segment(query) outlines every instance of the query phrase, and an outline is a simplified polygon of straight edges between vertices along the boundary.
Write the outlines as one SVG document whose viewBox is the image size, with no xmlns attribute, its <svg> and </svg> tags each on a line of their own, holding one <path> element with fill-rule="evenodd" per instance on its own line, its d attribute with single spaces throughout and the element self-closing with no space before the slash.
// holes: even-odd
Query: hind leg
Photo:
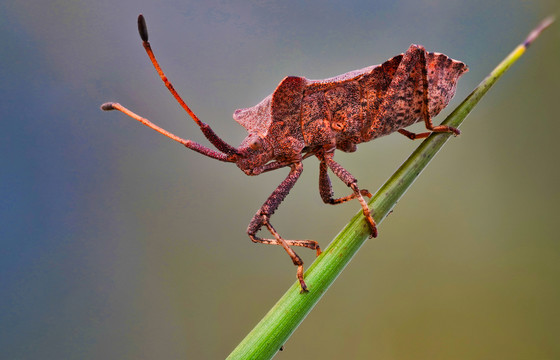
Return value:
<svg viewBox="0 0 560 360">
<path fill-rule="evenodd" d="M 387 133 L 395 130 L 411 139 L 425 138 L 433 132 L 450 132 L 456 135 L 460 133 L 458 129 L 444 125 L 433 125 L 430 115 L 429 106 L 430 95 L 427 71 L 426 52 L 421 45 L 411 45 L 408 50 L 404 53 L 400 62 L 385 93 L 377 111 L 365 125 L 362 134 L 366 141 L 378 135 L 379 124 L 383 125 L 382 129 Z M 415 122 L 418 117 L 422 119 L 430 132 L 426 132 L 418 134 L 399 128 L 408 126 Z"/>
</svg>

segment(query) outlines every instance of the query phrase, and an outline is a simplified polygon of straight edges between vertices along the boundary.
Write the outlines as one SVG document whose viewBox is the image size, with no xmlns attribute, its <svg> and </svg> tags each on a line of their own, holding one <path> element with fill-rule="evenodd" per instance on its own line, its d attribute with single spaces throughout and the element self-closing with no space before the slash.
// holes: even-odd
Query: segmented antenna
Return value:
<svg viewBox="0 0 560 360">
<path fill-rule="evenodd" d="M 214 132 L 210 127 L 210 126 L 202 122 L 190 108 L 177 92 L 162 70 L 157 60 L 156 59 L 148 39 L 148 34 L 147 27 L 144 16 L 141 13 L 138 17 L 138 28 L 140 36 L 143 42 L 143 46 L 153 65 L 162 80 L 169 91 L 181 106 L 197 124 L 207 139 L 220 151 L 228 155 L 237 155 L 238 153 L 237 149 L 228 144 L 219 137 Z"/>
</svg>

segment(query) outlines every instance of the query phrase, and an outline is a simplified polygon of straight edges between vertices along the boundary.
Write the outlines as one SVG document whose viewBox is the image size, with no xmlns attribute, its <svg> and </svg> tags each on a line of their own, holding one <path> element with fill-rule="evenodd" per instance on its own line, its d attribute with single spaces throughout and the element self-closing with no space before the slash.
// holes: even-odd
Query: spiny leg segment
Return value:
<svg viewBox="0 0 560 360">
<path fill-rule="evenodd" d="M 321 253 L 318 242 L 311 240 L 287 240 L 282 238 L 269 222 L 270 218 L 295 184 L 303 171 L 303 166 L 300 161 L 291 165 L 291 169 L 288 176 L 269 197 L 253 217 L 247 229 L 247 233 L 252 241 L 258 243 L 276 245 L 282 246 L 297 267 L 297 277 L 301 287 L 301 292 L 307 292 L 308 290 L 303 275 L 304 271 L 303 262 L 290 246 L 299 246 L 308 248 L 316 251 L 318 257 Z M 255 235 L 264 226 L 273 234 L 274 239 L 261 238 Z"/>
</svg>

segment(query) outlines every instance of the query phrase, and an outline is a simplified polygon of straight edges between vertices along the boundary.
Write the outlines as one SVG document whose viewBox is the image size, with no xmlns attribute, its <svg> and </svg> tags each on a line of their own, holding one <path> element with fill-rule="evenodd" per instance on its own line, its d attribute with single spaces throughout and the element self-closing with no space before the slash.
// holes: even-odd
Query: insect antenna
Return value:
<svg viewBox="0 0 560 360">
<path fill-rule="evenodd" d="M 228 155 L 237 155 L 238 153 L 237 149 L 226 143 L 212 130 L 210 126 L 202 122 L 190 108 L 177 92 L 162 70 L 156 59 L 148 39 L 148 33 L 145 19 L 141 13 L 138 17 L 138 31 L 143 42 L 143 46 L 155 69 L 169 91 L 180 105 L 184 109 L 200 128 L 207 139 L 220 151 Z"/>
<path fill-rule="evenodd" d="M 235 162 L 237 155 L 229 155 L 218 152 L 208 148 L 193 141 L 184 139 L 154 124 L 147 119 L 140 116 L 118 103 L 109 102 L 101 105 L 101 109 L 105 111 L 118 110 L 152 129 L 181 144 L 199 153 L 218 160 L 226 162 Z"/>
</svg>

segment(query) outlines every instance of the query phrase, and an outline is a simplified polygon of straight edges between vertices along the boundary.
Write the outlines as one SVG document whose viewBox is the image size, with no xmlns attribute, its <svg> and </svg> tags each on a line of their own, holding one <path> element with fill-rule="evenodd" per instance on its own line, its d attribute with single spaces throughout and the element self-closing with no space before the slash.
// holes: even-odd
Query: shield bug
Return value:
<svg viewBox="0 0 560 360">
<path fill-rule="evenodd" d="M 203 134 L 218 151 L 213 150 L 190 140 L 183 139 L 161 128 L 117 103 L 105 103 L 100 107 L 104 110 L 118 110 L 166 136 L 201 154 L 221 161 L 235 163 L 242 171 L 251 176 L 285 167 L 291 168 L 289 174 L 263 204 L 250 221 L 247 232 L 252 242 L 282 246 L 297 267 L 297 276 L 303 293 L 307 290 L 303 274 L 303 262 L 291 246 L 305 247 L 321 253 L 319 244 L 312 240 L 289 240 L 282 238 L 270 223 L 271 216 L 288 194 L 302 173 L 304 159 L 314 155 L 320 161 L 319 190 L 322 200 L 328 204 L 338 204 L 355 199 L 359 201 L 372 237 L 377 236 L 377 227 L 364 197 L 371 197 L 370 191 L 359 188 L 355 177 L 333 159 L 335 149 L 353 153 L 359 144 L 397 131 L 411 139 L 425 138 L 434 132 L 460 134 L 458 129 L 443 125 L 433 125 L 431 119 L 443 109 L 454 95 L 458 78 L 467 71 L 466 65 L 443 54 L 428 52 L 420 45 L 411 45 L 405 53 L 396 56 L 379 65 L 374 65 L 323 80 L 309 80 L 303 77 L 289 76 L 283 79 L 273 93 L 254 107 L 236 110 L 232 117 L 249 132 L 238 148 L 225 143 L 211 128 L 197 117 L 178 94 L 161 69 L 150 46 L 144 17 L 139 15 L 138 26 L 143 45 L 153 65 L 169 91 L 200 128 Z M 352 194 L 339 198 L 334 197 L 328 170 L 332 172 L 352 190 Z M 423 120 L 428 131 L 416 134 L 403 128 Z M 256 235 L 263 226 L 271 233 L 272 238 L 262 238 Z"/>
</svg>

